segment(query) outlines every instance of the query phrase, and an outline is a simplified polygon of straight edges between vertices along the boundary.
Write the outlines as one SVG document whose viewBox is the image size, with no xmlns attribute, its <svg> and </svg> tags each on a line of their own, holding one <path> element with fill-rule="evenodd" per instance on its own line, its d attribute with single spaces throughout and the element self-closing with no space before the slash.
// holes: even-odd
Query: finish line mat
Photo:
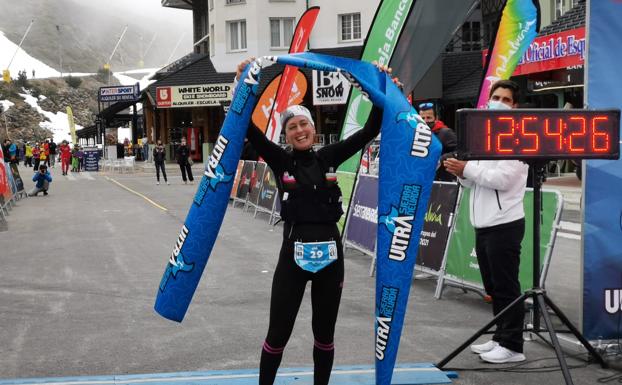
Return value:
<svg viewBox="0 0 622 385">
<path fill-rule="evenodd" d="M 0 380 L 0 385 L 128 385 L 132 384 L 161 385 L 167 384 L 184 385 L 256 385 L 258 381 L 258 370 L 235 370 L 229 371 L 186 372 L 109 376 L 68 377 L 33 378 L 27 379 Z M 400 364 L 394 370 L 393 383 L 414 385 L 425 384 L 451 384 L 451 378 L 457 378 L 457 374 L 453 372 L 443 372 L 430 363 Z M 372 366 L 350 366 L 346 367 L 337 367 L 333 369 L 330 382 L 331 385 L 375 385 L 374 370 Z M 279 370 L 274 385 L 294 384 L 301 385 L 313 385 L 313 368 L 284 368 Z"/>
</svg>

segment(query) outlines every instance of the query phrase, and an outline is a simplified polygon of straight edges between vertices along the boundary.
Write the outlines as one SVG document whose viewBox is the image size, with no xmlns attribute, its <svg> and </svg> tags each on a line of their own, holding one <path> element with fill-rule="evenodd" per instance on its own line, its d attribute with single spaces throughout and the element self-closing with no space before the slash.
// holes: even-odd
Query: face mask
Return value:
<svg viewBox="0 0 622 385">
<path fill-rule="evenodd" d="M 487 107 L 488 109 L 499 110 L 505 110 L 512 109 L 512 107 L 511 107 L 506 104 L 499 101 L 490 100 L 489 102 L 488 100 Z"/>
<path fill-rule="evenodd" d="M 436 123 L 435 121 L 431 121 L 433 122 L 428 122 L 426 123 L 430 129 L 433 129 Z"/>
</svg>

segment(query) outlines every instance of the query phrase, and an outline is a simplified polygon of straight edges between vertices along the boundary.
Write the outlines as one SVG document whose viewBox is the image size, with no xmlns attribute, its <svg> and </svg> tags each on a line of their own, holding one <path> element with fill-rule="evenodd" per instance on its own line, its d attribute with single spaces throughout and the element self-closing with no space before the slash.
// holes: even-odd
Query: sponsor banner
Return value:
<svg viewBox="0 0 622 385">
<path fill-rule="evenodd" d="M 11 196 L 15 196 L 18 192 L 15 179 L 12 172 L 12 168 L 9 164 L 6 168 L 6 172 L 8 181 L 9 189 L 10 187 Z"/>
<path fill-rule="evenodd" d="M 165 86 L 156 88 L 156 103 L 158 108 L 174 108 L 212 106 L 219 106 L 223 103 L 232 99 L 233 83 L 219 83 L 217 84 L 189 85 L 179 86 Z"/>
<path fill-rule="evenodd" d="M 469 215 L 470 199 L 468 189 L 462 195 L 459 210 L 455 218 L 456 222 L 447 255 L 446 269 L 445 273 L 451 278 L 483 288 L 481 276 L 475 250 L 475 232 L 470 222 Z M 525 220 L 525 234 L 521 246 L 521 258 L 519 276 L 522 291 L 532 288 L 533 284 L 533 235 L 531 230 L 533 226 L 533 191 L 529 188 L 525 194 L 524 202 Z M 551 191 L 542 191 L 542 214 L 540 252 L 542 266 L 546 263 L 545 258 L 549 253 L 549 248 L 559 201 L 561 197 L 559 193 Z"/>
<path fill-rule="evenodd" d="M 236 194 L 236 198 L 239 200 L 246 200 L 247 195 L 250 191 L 251 181 L 252 177 L 255 167 L 256 161 L 244 161 L 244 166 L 243 164 L 242 170 L 240 174 L 240 179 L 238 184 L 238 188 Z"/>
<path fill-rule="evenodd" d="M 622 190 L 622 160 L 590 160 L 585 162 L 584 182 L 583 271 L 583 302 L 582 327 L 584 336 L 589 340 L 612 339 L 622 338 L 622 330 L 620 322 L 622 315 L 622 261 L 622 200 L 619 195 Z M 586 69 L 586 96 L 587 104 L 590 109 L 603 108 L 622 108 L 622 89 L 618 86 L 619 68 L 622 61 L 622 51 L 618 48 L 622 31 L 620 16 L 622 12 L 622 2 L 615 0 L 590 1 L 588 8 L 588 36 L 589 44 Z"/>
<path fill-rule="evenodd" d="M 417 265 L 436 271 L 440 271 L 451 226 L 450 219 L 455 209 L 458 196 L 459 188 L 457 183 L 444 183 L 434 182 L 431 193 L 428 206 L 424 219 L 424 223 L 419 245 L 419 254 L 417 258 Z"/>
<path fill-rule="evenodd" d="M 237 195 L 238 186 L 240 181 L 242 169 L 244 165 L 244 161 L 240 160 L 237 167 L 231 192 L 230 197 L 232 199 L 234 199 Z"/>
<path fill-rule="evenodd" d="M 77 144 L 77 138 L 76 129 L 72 109 L 70 106 L 66 106 L 66 111 L 68 119 L 68 124 L 70 131 L 73 145 Z"/>
<path fill-rule="evenodd" d="M 583 66 L 587 48 L 585 38 L 585 27 L 579 28 L 539 37 L 535 38 L 520 59 L 517 66 L 512 75 L 517 76 L 572 67 Z M 484 65 L 486 61 L 488 50 L 482 52 Z"/>
<path fill-rule="evenodd" d="M 0 148 L 0 205 L 4 206 L 12 197 L 11 188 L 9 184 L 8 172 L 9 166 L 8 168 L 4 161 L 4 156 L 1 146 Z"/>
<path fill-rule="evenodd" d="M 404 84 L 403 91 L 410 96 L 411 92 L 427 74 L 439 55 L 443 52 L 459 27 L 463 24 L 467 16 L 474 6 L 477 0 L 436 0 L 432 1 L 414 1 L 413 9 L 407 20 L 390 61 L 390 66 L 393 70 L 393 74 Z"/>
<path fill-rule="evenodd" d="M 351 202 L 350 214 L 348 219 L 346 233 L 347 241 L 351 242 L 371 252 L 375 252 L 376 241 L 378 210 L 378 178 L 370 175 L 359 174 L 358 180 L 356 186 Z"/>
<path fill-rule="evenodd" d="M 393 53 L 405 22 L 413 5 L 413 0 L 400 0 L 398 1 L 384 1 L 380 3 L 365 42 L 361 60 L 369 62 L 377 61 L 380 65 L 389 65 Z M 349 96 L 344 124 L 340 133 L 340 139 L 346 138 L 363 128 L 371 111 L 372 103 L 355 87 Z M 337 171 L 355 173 L 359 165 L 360 151 L 341 165 Z"/>
<path fill-rule="evenodd" d="M 252 118 L 253 123 L 261 130 L 265 133 L 267 129 L 269 118 L 274 105 L 274 98 L 281 81 L 282 75 L 277 75 L 267 86 L 261 96 L 253 113 Z M 307 81 L 305 75 L 301 72 L 297 70 L 295 77 L 287 103 L 286 105 L 301 104 L 307 91 Z"/>
<path fill-rule="evenodd" d="M 510 79 L 519 61 L 539 31 L 540 17 L 540 8 L 537 0 L 507 0 L 504 6 L 495 36 L 491 41 L 492 52 L 484 66 L 484 78 L 481 85 L 477 104 L 477 108 L 484 108 L 487 104 L 491 87 L 496 81 Z"/>
<path fill-rule="evenodd" d="M 416 264 L 435 271 L 440 271 L 447 241 L 451 229 L 449 220 L 455 209 L 459 189 L 457 183 L 448 183 L 434 182 L 424 219 L 424 223 L 419 244 L 419 251 Z M 357 185 L 353 196 L 346 234 L 347 240 L 371 252 L 375 250 L 377 223 L 377 214 L 378 178 L 374 176 L 359 174 Z"/>
<path fill-rule="evenodd" d="M 258 201 L 258 206 L 266 210 L 267 211 L 271 211 L 274 206 L 274 202 L 278 197 L 278 191 L 276 181 L 274 174 L 270 168 L 266 166 L 266 170 L 264 174 Z"/>
<path fill-rule="evenodd" d="M 331 105 L 346 104 L 350 91 L 350 83 L 344 76 L 337 72 L 317 71 L 312 71 L 313 85 L 313 105 Z"/>
<path fill-rule="evenodd" d="M 99 171 L 99 152 L 97 148 L 85 148 L 84 153 L 85 171 L 92 171 L 96 172 Z"/>
<path fill-rule="evenodd" d="M 17 192 L 25 191 L 24 190 L 24 185 L 23 180 L 20 175 L 18 167 L 18 164 L 14 163 L 11 163 L 10 166 L 11 171 Z"/>
<path fill-rule="evenodd" d="M 246 129 L 242 130 L 241 127 L 248 127 L 251 115 L 256 103 L 261 69 L 257 62 L 252 62 L 244 71 L 236 88 L 235 97 L 232 102 L 212 151 L 206 162 L 203 175 L 193 199 L 190 209 L 166 264 L 165 270 L 158 286 L 154 308 L 157 313 L 168 319 L 178 322 L 183 320 L 209 258 L 225 214 L 233 182 L 235 169 L 241 155 Z"/>
<path fill-rule="evenodd" d="M 256 166 L 253 172 L 253 175 L 251 179 L 249 198 L 249 202 L 255 206 L 258 204 L 258 200 L 260 195 L 261 185 L 267 167 L 266 163 L 262 162 L 257 162 Z"/>
<path fill-rule="evenodd" d="M 140 95 L 140 88 L 138 82 L 134 85 L 130 86 L 114 86 L 100 87 L 98 95 L 98 101 L 103 102 L 133 101 L 139 99 Z"/>
<path fill-rule="evenodd" d="M 289 105 L 287 104 L 291 94 L 298 70 L 296 67 L 286 65 L 276 93 L 275 102 L 268 119 L 268 124 L 265 132 L 267 137 L 273 142 L 278 143 L 281 131 L 280 120 L 280 115 Z M 319 13 L 320 8 L 316 6 L 307 9 L 300 18 L 297 24 L 290 43 L 289 54 L 303 52 L 307 45 L 312 30 Z"/>
</svg>

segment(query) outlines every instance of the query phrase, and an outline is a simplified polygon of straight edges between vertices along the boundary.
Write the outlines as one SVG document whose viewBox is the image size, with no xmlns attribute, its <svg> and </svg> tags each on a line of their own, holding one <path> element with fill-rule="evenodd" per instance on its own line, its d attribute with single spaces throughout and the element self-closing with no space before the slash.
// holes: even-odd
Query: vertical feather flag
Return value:
<svg viewBox="0 0 622 385">
<path fill-rule="evenodd" d="M 491 87 L 496 81 L 510 79 L 520 59 L 540 30 L 540 8 L 537 0 L 507 0 L 502 12 L 495 36 L 491 41 L 489 53 L 484 70 L 484 78 L 480 90 L 477 104 L 477 108 L 485 108 Z"/>
<path fill-rule="evenodd" d="M 268 126 L 266 130 L 266 135 L 272 142 L 278 142 L 281 129 L 279 116 L 288 106 L 288 102 L 292 89 L 293 85 L 298 73 L 298 68 L 291 66 L 286 66 L 282 75 L 275 100 L 268 121 Z M 320 10 L 320 7 L 311 7 L 302 15 L 296 27 L 290 46 L 289 53 L 298 53 L 304 51 L 310 36 L 312 30 Z"/>
</svg>

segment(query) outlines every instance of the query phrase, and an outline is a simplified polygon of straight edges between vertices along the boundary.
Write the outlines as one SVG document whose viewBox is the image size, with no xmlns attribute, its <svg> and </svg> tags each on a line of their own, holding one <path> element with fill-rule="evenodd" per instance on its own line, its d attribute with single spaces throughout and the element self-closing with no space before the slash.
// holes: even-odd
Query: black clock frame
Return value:
<svg viewBox="0 0 622 385">
<path fill-rule="evenodd" d="M 589 159 L 619 159 L 620 155 L 620 109 L 589 110 L 577 109 L 519 109 L 497 110 L 473 109 L 459 109 L 456 114 L 456 126 L 458 141 L 457 151 L 460 159 L 469 160 L 500 160 L 507 159 L 528 160 Z M 473 130 L 469 125 L 469 116 L 476 115 L 484 115 L 483 121 L 487 115 L 494 116 L 502 115 L 509 116 L 514 115 L 518 118 L 527 115 L 537 116 L 543 119 L 550 117 L 550 114 L 571 116 L 579 116 L 590 117 L 600 114 L 608 116 L 611 120 L 610 129 L 606 132 L 610 135 L 611 149 L 608 153 L 597 153 L 590 151 L 583 153 L 574 153 L 561 151 L 553 153 L 519 154 L 484 153 L 475 149 L 470 148 L 469 138 L 473 135 Z"/>
</svg>

